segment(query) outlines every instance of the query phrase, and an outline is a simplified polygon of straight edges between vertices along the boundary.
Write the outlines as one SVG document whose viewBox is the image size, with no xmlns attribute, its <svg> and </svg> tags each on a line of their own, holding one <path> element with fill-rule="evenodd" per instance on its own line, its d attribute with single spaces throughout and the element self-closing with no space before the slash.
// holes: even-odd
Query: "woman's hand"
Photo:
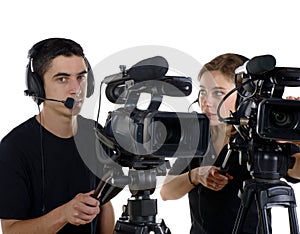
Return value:
<svg viewBox="0 0 300 234">
<path fill-rule="evenodd" d="M 291 100 L 296 100 L 300 101 L 300 97 L 288 96 L 287 95 L 286 99 Z"/>
<path fill-rule="evenodd" d="M 220 174 L 220 168 L 219 168 L 215 166 L 202 166 L 204 167 L 199 167 L 192 170 L 191 171 L 191 179 L 194 184 L 198 184 L 200 183 L 204 186 L 210 189 L 215 191 L 219 191 L 225 187 L 228 183 L 228 179 L 229 180 L 233 179 L 233 177 L 227 173 L 228 174 L 224 175 Z"/>
</svg>

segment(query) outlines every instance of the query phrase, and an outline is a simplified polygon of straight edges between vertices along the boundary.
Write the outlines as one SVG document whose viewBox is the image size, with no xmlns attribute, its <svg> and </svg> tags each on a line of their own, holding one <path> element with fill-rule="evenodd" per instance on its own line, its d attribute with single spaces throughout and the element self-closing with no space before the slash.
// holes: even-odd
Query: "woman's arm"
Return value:
<svg viewBox="0 0 300 234">
<path fill-rule="evenodd" d="M 296 160 L 294 165 L 293 168 L 288 170 L 288 175 L 291 177 L 296 179 L 300 179 L 300 153 L 297 153 L 291 156 L 296 158 L 294 159 Z"/>
<path fill-rule="evenodd" d="M 181 198 L 195 187 L 194 185 L 190 183 L 188 176 L 188 172 L 187 172 L 180 175 L 167 175 L 167 176 L 162 187 L 160 191 L 161 196 L 163 200 L 173 200 Z"/>
<path fill-rule="evenodd" d="M 190 171 L 190 180 L 188 172 L 182 174 L 177 176 L 172 176 L 168 175 L 166 178 L 164 183 L 160 191 L 161 196 L 163 200 L 173 200 L 178 199 L 182 197 L 189 192 L 196 186 L 201 183 L 204 186 L 212 190 L 217 191 L 222 190 L 227 183 L 229 179 L 233 178 L 229 175 L 225 176 L 219 173 L 219 168 L 214 166 L 204 166 L 195 168 Z"/>
</svg>

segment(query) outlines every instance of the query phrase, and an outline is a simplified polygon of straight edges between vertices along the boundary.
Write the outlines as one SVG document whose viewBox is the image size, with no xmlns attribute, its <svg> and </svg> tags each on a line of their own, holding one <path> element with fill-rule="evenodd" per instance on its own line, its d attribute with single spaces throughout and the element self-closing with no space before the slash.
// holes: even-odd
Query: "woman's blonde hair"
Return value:
<svg viewBox="0 0 300 234">
<path fill-rule="evenodd" d="M 223 54 L 216 57 L 212 60 L 204 65 L 200 71 L 198 75 L 198 79 L 200 80 L 204 72 L 209 71 L 220 71 L 220 72 L 231 80 L 234 81 L 234 75 L 235 69 L 243 64 L 247 58 L 243 56 L 231 53 L 225 53 L 227 54 Z"/>
</svg>

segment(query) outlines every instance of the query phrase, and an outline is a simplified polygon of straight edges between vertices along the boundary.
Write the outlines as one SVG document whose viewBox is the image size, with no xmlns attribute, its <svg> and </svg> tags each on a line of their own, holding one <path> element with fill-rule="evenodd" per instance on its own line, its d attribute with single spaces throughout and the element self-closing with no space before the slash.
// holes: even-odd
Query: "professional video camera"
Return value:
<svg viewBox="0 0 300 234">
<path fill-rule="evenodd" d="M 115 233 L 148 233 L 152 231 L 156 233 L 171 233 L 162 220 L 161 224 L 155 220 L 155 216 L 157 212 L 157 203 L 155 199 L 150 199 L 150 195 L 154 192 L 156 185 L 156 175 L 166 175 L 167 162 L 166 157 L 199 157 L 204 156 L 208 148 L 209 140 L 209 120 L 206 115 L 195 113 L 158 111 L 164 96 L 177 97 L 184 97 L 190 95 L 192 91 L 192 78 L 180 76 L 166 76 L 169 66 L 167 60 L 161 56 L 157 56 L 143 60 L 126 70 L 126 66 L 120 65 L 121 72 L 107 77 L 101 82 L 107 85 L 105 94 L 110 102 L 125 105 L 109 113 L 104 128 L 97 127 L 95 131 L 99 144 L 99 160 L 108 166 L 108 173 L 102 180 L 122 188 L 128 184 L 133 197 L 129 200 L 125 210 L 115 227 Z M 148 107 L 143 110 L 138 106 L 141 101 L 142 94 L 150 94 L 150 101 Z M 100 183 L 93 196 L 98 197 L 104 183 Z M 129 167 L 129 175 L 124 175 L 121 167 Z"/>
<path fill-rule="evenodd" d="M 272 55 L 261 55 L 248 60 L 243 66 L 236 68 L 236 88 L 230 92 L 225 98 L 237 90 L 242 101 L 236 112 L 229 118 L 222 118 L 219 113 L 219 120 L 233 125 L 238 133 L 231 137 L 229 145 L 228 158 L 232 150 L 240 151 L 240 163 L 243 164 L 247 163 L 248 168 L 251 173 L 253 180 L 246 182 L 242 194 L 242 201 L 237 220 L 233 233 L 240 233 L 248 210 L 254 197 L 255 197 L 258 209 L 260 219 L 259 228 L 262 233 L 271 233 L 270 221 L 268 217 L 271 207 L 277 205 L 289 208 L 289 214 L 291 230 L 292 233 L 298 233 L 298 227 L 295 208 L 296 204 L 293 189 L 280 179 L 286 176 L 289 168 L 291 168 L 293 161 L 290 155 L 291 144 L 281 142 L 300 141 L 300 102 L 293 100 L 286 100 L 282 99 L 284 93 L 285 87 L 295 87 L 300 86 L 300 69 L 288 67 L 275 67 L 276 61 Z M 222 165 L 226 168 L 226 160 Z M 224 100 L 219 104 L 222 105 Z M 218 114 L 220 109 L 219 105 Z"/>
</svg>

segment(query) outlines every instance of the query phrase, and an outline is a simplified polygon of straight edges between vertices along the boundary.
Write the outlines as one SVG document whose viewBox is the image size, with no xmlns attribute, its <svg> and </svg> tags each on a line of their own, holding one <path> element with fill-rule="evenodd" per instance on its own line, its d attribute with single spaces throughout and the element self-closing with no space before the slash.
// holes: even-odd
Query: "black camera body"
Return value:
<svg viewBox="0 0 300 234">
<path fill-rule="evenodd" d="M 291 143 L 280 143 L 279 141 L 287 142 L 300 141 L 300 101 L 283 99 L 285 87 L 295 87 L 300 86 L 300 68 L 280 67 L 275 67 L 276 62 L 274 57 L 270 55 L 266 55 L 253 58 L 236 71 L 237 89 L 243 100 L 236 112 L 227 122 L 231 122 L 239 134 L 231 138 L 230 143 L 231 148 L 237 151 L 241 152 L 240 157 L 241 164 L 247 164 L 249 170 L 254 178 L 265 180 L 276 180 L 285 176 L 289 168 L 291 168 L 293 161 L 290 156 Z"/>
<path fill-rule="evenodd" d="M 124 106 L 110 112 L 107 119 L 103 130 L 97 131 L 98 137 L 106 153 L 107 157 L 111 158 L 121 166 L 137 169 L 146 169 L 155 168 L 164 163 L 166 157 L 179 157 L 188 158 L 204 156 L 208 149 L 210 130 L 208 117 L 204 114 L 200 114 L 195 112 L 171 112 L 159 110 L 165 96 L 181 98 L 190 95 L 192 91 L 192 80 L 190 77 L 178 76 L 167 76 L 166 73 L 168 69 L 166 60 L 162 57 L 154 57 L 141 61 L 126 71 L 122 65 L 123 70 L 121 73 L 109 76 L 103 80 L 107 80 L 106 95 L 108 100 L 117 104 L 124 104 Z M 148 98 L 149 106 L 145 109 L 141 109 L 138 105 L 142 94 L 146 94 L 151 97 Z M 184 108 L 189 108 L 187 103 Z M 108 138 L 110 143 L 106 144 Z"/>
<path fill-rule="evenodd" d="M 239 108 L 235 114 L 239 118 L 242 116 L 248 120 L 243 119 L 242 124 L 240 124 L 240 120 L 236 120 L 233 122 L 239 123 L 235 126 L 239 129 L 239 125 L 248 125 L 248 127 L 252 127 L 254 132 L 264 139 L 290 141 L 300 141 L 300 101 L 294 100 L 287 100 L 282 98 L 286 87 L 296 87 L 300 86 L 300 68 L 282 67 L 273 67 L 273 68 L 260 74 L 254 74 L 240 73 L 236 74 L 237 88 L 239 95 L 243 97 L 243 100 Z M 263 63 L 264 57 L 261 56 L 259 62 Z M 245 134 L 243 137 L 248 138 Z"/>
<path fill-rule="evenodd" d="M 257 127 L 257 132 L 260 137 L 268 139 L 277 140 L 296 141 L 300 141 L 300 105 L 299 101 L 292 100 L 272 99 L 265 99 L 259 104 L 258 109 L 258 113 L 257 117 L 259 121 Z"/>
<path fill-rule="evenodd" d="M 291 233 L 299 233 L 296 212 L 295 208 L 296 204 L 295 195 L 292 187 L 282 180 L 282 178 L 288 179 L 287 174 L 288 170 L 293 167 L 295 160 L 291 155 L 293 151 L 291 151 L 292 147 L 297 147 L 290 142 L 292 141 L 300 141 L 299 121 L 300 113 L 300 101 L 283 99 L 284 89 L 288 86 L 295 87 L 300 86 L 300 68 L 279 67 L 275 67 L 276 61 L 272 55 L 256 56 L 235 70 L 237 85 L 236 89 L 243 100 L 232 117 L 225 119 L 225 122 L 232 123 L 239 133 L 231 137 L 229 145 L 229 152 L 234 150 L 239 152 L 240 160 L 240 164 L 246 164 L 252 178 L 244 182 L 243 188 L 239 192 L 241 203 L 232 233 L 241 233 L 246 220 L 247 215 L 254 200 L 256 201 L 258 217 L 257 233 L 271 233 L 271 208 L 277 206 L 288 208 Z"/>
<path fill-rule="evenodd" d="M 259 136 L 265 139 L 292 141 L 300 141 L 300 102 L 295 100 L 286 100 L 282 98 L 285 87 L 296 87 L 300 86 L 300 68 L 280 67 L 275 67 L 274 69 L 257 78 L 259 78 L 262 82 L 259 90 L 256 95 L 259 102 L 257 114 L 257 128 L 256 130 Z"/>
<path fill-rule="evenodd" d="M 114 138 L 122 148 L 123 153 L 129 155 L 149 156 L 158 157 L 188 157 L 201 156 L 205 154 L 208 143 L 209 135 L 209 119 L 204 115 L 195 113 L 175 112 L 167 112 L 155 110 L 144 110 L 125 108 L 121 108 L 110 113 L 108 121 L 105 128 Z"/>
</svg>

